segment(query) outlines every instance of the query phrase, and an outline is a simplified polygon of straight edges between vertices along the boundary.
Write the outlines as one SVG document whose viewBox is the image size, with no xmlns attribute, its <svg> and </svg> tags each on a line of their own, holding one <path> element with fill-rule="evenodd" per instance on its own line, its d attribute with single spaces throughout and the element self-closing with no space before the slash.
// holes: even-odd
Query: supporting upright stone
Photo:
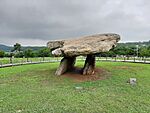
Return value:
<svg viewBox="0 0 150 113">
<path fill-rule="evenodd" d="M 93 55 L 87 55 L 87 56 L 84 66 L 83 71 L 83 75 L 90 75 L 94 74 L 95 64 L 95 56 Z"/>
<path fill-rule="evenodd" d="M 55 74 L 56 75 L 61 75 L 68 71 L 75 69 L 74 68 L 75 63 L 76 59 L 76 57 L 65 57 L 61 60 L 60 65 L 57 70 Z"/>
</svg>

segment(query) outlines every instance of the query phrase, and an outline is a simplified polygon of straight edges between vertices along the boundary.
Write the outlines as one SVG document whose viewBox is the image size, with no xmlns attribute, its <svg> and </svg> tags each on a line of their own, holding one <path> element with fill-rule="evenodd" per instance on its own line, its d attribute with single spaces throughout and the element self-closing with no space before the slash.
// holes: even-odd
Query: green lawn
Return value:
<svg viewBox="0 0 150 113">
<path fill-rule="evenodd" d="M 150 64 L 142 64 L 110 62 L 97 62 L 97 67 L 100 67 L 108 71 L 110 75 L 107 79 L 95 81 L 87 82 L 76 82 L 71 79 L 67 78 L 54 76 L 54 73 L 59 63 L 49 63 L 32 65 L 16 66 L 18 67 L 1 68 L 0 71 L 0 113 L 82 113 L 80 112 L 87 113 L 150 113 Z M 137 77 L 137 85 L 133 86 L 127 84 L 127 80 L 131 77 Z M 76 90 L 75 87 L 80 86 L 84 88 L 83 90 Z M 82 66 L 84 62 L 78 62 L 77 66 Z"/>
</svg>

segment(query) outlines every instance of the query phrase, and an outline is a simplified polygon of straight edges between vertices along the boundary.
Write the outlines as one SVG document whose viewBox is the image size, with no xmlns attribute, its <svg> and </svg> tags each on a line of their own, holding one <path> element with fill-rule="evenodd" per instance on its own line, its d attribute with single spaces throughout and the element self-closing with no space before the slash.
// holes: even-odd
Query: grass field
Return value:
<svg viewBox="0 0 150 113">
<path fill-rule="evenodd" d="M 16 66 L 17 67 L 1 68 L 0 71 L 0 112 L 3 113 L 83 113 L 143 113 L 150 113 L 150 64 L 145 64 L 110 62 L 98 62 L 96 66 L 104 69 L 108 71 L 110 75 L 107 79 L 94 81 L 84 82 L 75 82 L 74 80 L 67 78 L 54 76 L 54 73 L 59 63 L 49 63 L 32 65 Z M 132 77 L 137 78 L 137 85 L 132 86 L 127 83 L 127 80 Z M 81 90 L 77 90 L 74 88 L 79 86 L 84 88 Z M 77 65 L 82 66 L 84 62 L 78 62 Z"/>
</svg>

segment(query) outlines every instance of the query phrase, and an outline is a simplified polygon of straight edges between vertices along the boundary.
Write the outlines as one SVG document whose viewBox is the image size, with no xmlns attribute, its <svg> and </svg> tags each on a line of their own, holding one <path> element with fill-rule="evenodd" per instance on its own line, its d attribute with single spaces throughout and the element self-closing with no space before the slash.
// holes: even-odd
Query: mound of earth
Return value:
<svg viewBox="0 0 150 113">
<path fill-rule="evenodd" d="M 110 74 L 107 70 L 100 68 L 95 68 L 95 73 L 91 75 L 84 75 L 83 77 L 82 73 L 82 69 L 81 68 L 77 68 L 77 66 L 73 71 L 64 73 L 62 76 L 63 77 L 69 78 L 75 80 L 73 81 L 80 82 L 91 81 L 102 80 L 110 76 Z"/>
</svg>

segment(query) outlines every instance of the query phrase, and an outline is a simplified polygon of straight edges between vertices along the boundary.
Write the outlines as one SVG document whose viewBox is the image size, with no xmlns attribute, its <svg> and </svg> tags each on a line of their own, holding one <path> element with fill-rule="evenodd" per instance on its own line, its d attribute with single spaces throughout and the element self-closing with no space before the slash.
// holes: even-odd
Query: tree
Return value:
<svg viewBox="0 0 150 113">
<path fill-rule="evenodd" d="M 21 44 L 17 43 L 14 45 L 12 52 L 13 51 L 20 52 L 21 50 Z"/>
<path fill-rule="evenodd" d="M 50 55 L 50 50 L 47 48 L 43 48 L 44 49 L 40 49 L 38 52 L 38 56 L 41 57 L 49 57 Z"/>
<path fill-rule="evenodd" d="M 148 48 L 150 47 L 144 47 L 140 48 L 140 49 L 139 53 L 141 57 L 146 57 L 150 56 L 150 50 Z"/>
<path fill-rule="evenodd" d="M 137 47 L 132 46 L 134 47 L 126 47 L 126 55 L 129 56 L 135 56 L 136 54 L 136 50 L 135 52 L 136 48 Z"/>
<path fill-rule="evenodd" d="M 115 52 L 112 50 L 111 50 L 107 53 L 109 57 L 113 57 L 116 56 Z"/>
<path fill-rule="evenodd" d="M 24 53 L 23 52 L 19 52 L 15 54 L 15 57 L 18 58 L 23 58 L 24 57 Z"/>
<path fill-rule="evenodd" d="M 0 58 L 3 58 L 5 56 L 5 52 L 1 50 L 0 51 Z"/>
<path fill-rule="evenodd" d="M 126 47 L 122 46 L 117 46 L 117 47 L 113 49 L 114 53 L 117 55 L 126 55 L 127 54 L 126 51 Z"/>
<path fill-rule="evenodd" d="M 34 57 L 34 53 L 33 53 L 32 49 L 27 49 L 24 51 L 24 55 L 26 59 L 27 57 L 27 62 L 29 57 Z"/>
<path fill-rule="evenodd" d="M 38 52 L 38 55 L 39 57 L 43 57 L 43 61 L 44 61 L 44 57 L 49 57 L 50 55 L 50 50 L 47 48 L 42 48 L 44 49 L 40 49 Z"/>
</svg>

